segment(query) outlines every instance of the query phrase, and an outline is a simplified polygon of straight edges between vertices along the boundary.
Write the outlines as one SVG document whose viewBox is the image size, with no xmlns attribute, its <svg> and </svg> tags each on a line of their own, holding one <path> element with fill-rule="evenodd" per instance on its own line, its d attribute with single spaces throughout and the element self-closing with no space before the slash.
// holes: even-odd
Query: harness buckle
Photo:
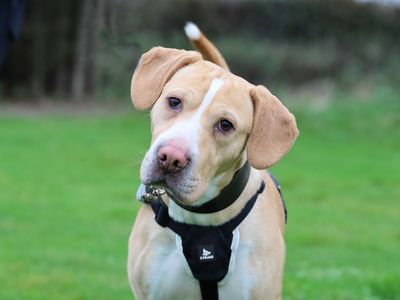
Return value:
<svg viewBox="0 0 400 300">
<path fill-rule="evenodd" d="M 161 198 L 166 192 L 163 188 L 160 188 L 152 186 L 146 186 L 145 188 L 146 192 L 140 196 L 140 201 L 146 204 L 150 204 L 152 200 L 157 200 Z"/>
</svg>

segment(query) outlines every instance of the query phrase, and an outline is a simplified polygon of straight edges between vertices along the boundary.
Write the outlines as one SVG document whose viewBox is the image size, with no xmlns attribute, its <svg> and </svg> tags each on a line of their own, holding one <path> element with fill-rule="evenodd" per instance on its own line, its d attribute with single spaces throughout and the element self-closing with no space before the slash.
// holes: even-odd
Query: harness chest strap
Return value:
<svg viewBox="0 0 400 300">
<path fill-rule="evenodd" d="M 218 300 L 218 282 L 222 280 L 228 272 L 231 256 L 231 246 L 233 238 L 233 232 L 238 225 L 245 219 L 252 209 L 259 194 L 262 193 L 266 184 L 262 181 L 260 187 L 255 194 L 251 197 L 242 210 L 238 215 L 229 221 L 219 226 L 203 226 L 187 224 L 177 222 L 170 217 L 168 213 L 168 207 L 161 199 L 161 195 L 166 192 L 155 187 L 141 185 L 137 194 L 137 198 L 144 203 L 151 204 L 152 209 L 155 214 L 155 220 L 160 226 L 168 228 L 177 234 L 180 238 L 183 253 L 193 275 L 199 282 L 203 300 Z M 247 161 L 235 174 L 231 181 L 220 193 L 217 197 L 198 207 L 185 206 L 174 200 L 174 202 L 186 210 L 201 214 L 218 212 L 230 206 L 240 195 L 243 191 L 248 181 L 251 167 Z M 285 214 L 285 221 L 287 217 L 286 208 L 282 197 L 279 182 L 270 174 L 280 194 Z M 169 194 L 170 198 L 174 199 L 174 195 Z"/>
<path fill-rule="evenodd" d="M 240 213 L 235 217 L 229 221 L 219 226 L 204 226 L 180 223 L 169 217 L 168 210 L 168 206 L 159 198 L 152 199 L 151 206 L 155 214 L 155 219 L 158 224 L 163 227 L 167 227 L 181 237 L 183 253 L 188 263 L 193 275 L 200 283 L 200 287 L 203 299 L 212 300 L 218 299 L 218 282 L 222 280 L 226 275 L 228 271 L 231 254 L 231 247 L 233 236 L 233 231 L 246 217 L 249 214 L 255 203 L 259 194 L 262 193 L 266 184 L 262 181 L 260 187 L 257 191 L 250 199 Z"/>
</svg>

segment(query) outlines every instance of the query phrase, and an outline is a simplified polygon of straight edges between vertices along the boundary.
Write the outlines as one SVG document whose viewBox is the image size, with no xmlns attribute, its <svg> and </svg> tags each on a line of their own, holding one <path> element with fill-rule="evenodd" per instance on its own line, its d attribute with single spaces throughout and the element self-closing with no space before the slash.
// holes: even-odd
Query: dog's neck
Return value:
<svg viewBox="0 0 400 300">
<path fill-rule="evenodd" d="M 235 201 L 227 207 L 218 211 L 210 213 L 199 213 L 190 211 L 180 206 L 170 198 L 168 204 L 169 216 L 178 222 L 189 224 L 208 226 L 216 226 L 225 223 L 239 214 L 247 202 L 258 189 L 261 181 L 261 177 L 258 171 L 250 167 L 250 173 L 246 184 L 237 199 L 233 199 Z M 209 190 L 214 190 L 214 193 L 209 192 L 208 200 L 216 197 L 221 190 L 215 191 L 215 185 L 211 184 Z M 201 205 L 208 202 L 202 199 L 201 199 Z M 222 174 L 215 179 L 221 180 L 223 174 Z M 233 176 L 232 174 L 229 179 L 232 180 Z"/>
<path fill-rule="evenodd" d="M 186 210 L 196 213 L 200 213 L 207 214 L 218 212 L 230 206 L 240 196 L 248 182 L 250 171 L 250 164 L 246 161 L 243 166 L 240 167 L 232 177 L 230 173 L 229 175 L 228 183 L 221 184 L 220 180 L 221 176 L 217 176 L 217 180 L 213 180 L 212 184 L 210 184 L 211 188 L 207 189 L 212 191 L 206 194 L 206 196 L 191 205 L 186 205 L 182 204 L 178 201 L 173 201 L 177 204 Z M 174 200 L 174 194 L 169 196 Z M 225 186 L 222 189 L 217 187 Z"/>
</svg>

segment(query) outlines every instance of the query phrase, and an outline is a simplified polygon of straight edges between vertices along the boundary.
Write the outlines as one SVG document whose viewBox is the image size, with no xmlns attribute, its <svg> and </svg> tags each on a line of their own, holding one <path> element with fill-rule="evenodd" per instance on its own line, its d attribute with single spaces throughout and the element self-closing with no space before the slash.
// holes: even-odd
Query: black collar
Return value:
<svg viewBox="0 0 400 300">
<path fill-rule="evenodd" d="M 220 211 L 230 206 L 233 202 L 237 200 L 243 191 L 248 181 L 250 173 L 250 166 L 248 160 L 242 167 L 237 171 L 233 177 L 230 183 L 222 189 L 219 195 L 207 202 L 199 206 L 188 206 L 184 205 L 177 201 L 173 200 L 173 195 L 169 195 L 172 200 L 178 205 L 186 210 L 191 212 L 204 214 L 213 213 Z"/>
</svg>

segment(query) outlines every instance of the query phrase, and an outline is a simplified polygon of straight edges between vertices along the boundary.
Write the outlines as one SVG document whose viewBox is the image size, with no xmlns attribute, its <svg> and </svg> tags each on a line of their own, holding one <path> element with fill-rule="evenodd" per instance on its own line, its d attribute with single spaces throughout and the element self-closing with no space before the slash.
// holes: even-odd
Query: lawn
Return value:
<svg viewBox="0 0 400 300">
<path fill-rule="evenodd" d="M 139 181 L 138 172 L 141 159 L 149 142 L 148 116 L 131 110 L 119 113 L 92 115 L 76 115 L 57 113 L 46 113 L 36 116 L 0 115 L 0 300 L 41 299 L 132 299 L 126 276 L 127 239 L 139 205 L 133 198 Z M 400 299 L 400 104 L 390 101 L 349 102 L 342 100 L 323 109 L 310 109 L 297 105 L 293 108 L 297 117 L 301 134 L 291 153 L 272 170 L 281 181 L 289 212 L 286 238 L 287 248 L 284 299 Z"/>
</svg>

